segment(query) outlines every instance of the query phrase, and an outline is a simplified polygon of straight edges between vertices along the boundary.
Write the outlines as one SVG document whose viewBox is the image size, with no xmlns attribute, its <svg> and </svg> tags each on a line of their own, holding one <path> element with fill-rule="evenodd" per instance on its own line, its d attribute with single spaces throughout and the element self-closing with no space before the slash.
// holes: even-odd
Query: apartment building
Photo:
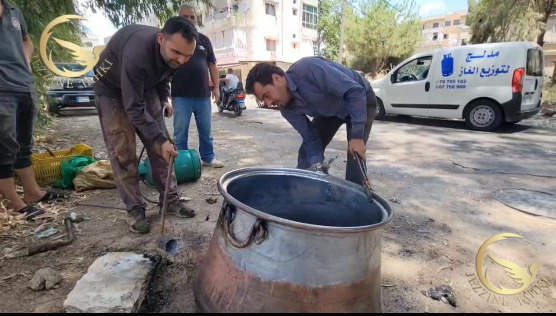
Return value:
<svg viewBox="0 0 556 316">
<path fill-rule="evenodd" d="M 471 36 L 469 27 L 465 25 L 467 15 L 467 11 L 458 11 L 448 15 L 438 16 L 434 16 L 427 18 L 422 21 L 422 32 L 421 32 L 423 40 L 419 47 L 419 52 L 433 49 L 455 47 L 469 42 Z"/>
<path fill-rule="evenodd" d="M 219 68 L 223 71 L 228 68 L 233 68 L 243 82 L 249 70 L 257 63 L 263 61 L 272 62 L 285 70 L 293 63 L 303 57 L 314 56 L 318 17 L 318 0 L 214 0 L 211 7 L 202 8 L 202 26 L 200 31 L 210 38 L 218 61 Z"/>
</svg>

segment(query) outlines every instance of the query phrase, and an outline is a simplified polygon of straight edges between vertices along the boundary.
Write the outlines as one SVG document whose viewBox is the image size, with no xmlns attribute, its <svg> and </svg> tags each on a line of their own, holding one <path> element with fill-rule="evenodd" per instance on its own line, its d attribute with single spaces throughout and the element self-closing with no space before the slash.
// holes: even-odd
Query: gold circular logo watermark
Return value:
<svg viewBox="0 0 556 316">
<path fill-rule="evenodd" d="M 95 46 L 92 50 L 81 47 L 77 44 L 52 37 L 52 30 L 58 25 L 72 21 L 87 20 L 86 18 L 76 15 L 64 15 L 55 19 L 47 25 L 42 34 L 40 40 L 40 56 L 45 66 L 52 72 L 57 75 L 62 77 L 73 78 L 81 77 L 90 72 L 98 62 L 101 54 L 105 47 L 106 46 Z M 69 51 L 74 60 L 85 67 L 83 70 L 77 71 L 72 71 L 62 67 L 62 70 L 57 67 L 52 59 L 52 53 L 47 53 L 47 44 L 51 38 L 58 44 Z"/>
<path fill-rule="evenodd" d="M 516 234 L 506 233 L 502 233 L 489 238 L 480 248 L 476 258 L 476 271 L 479 278 L 483 285 L 491 291 L 497 294 L 504 295 L 513 295 L 524 291 L 532 284 L 536 277 L 537 271 L 541 265 L 540 263 L 534 263 L 527 269 L 507 260 L 494 257 L 488 254 L 488 247 L 493 243 L 511 238 L 524 238 Z M 483 274 L 483 262 L 487 255 L 497 264 L 505 268 L 506 274 L 516 283 L 522 285 L 516 289 L 507 289 L 500 285 L 497 287 L 492 284 L 488 276 L 488 267 Z"/>
</svg>

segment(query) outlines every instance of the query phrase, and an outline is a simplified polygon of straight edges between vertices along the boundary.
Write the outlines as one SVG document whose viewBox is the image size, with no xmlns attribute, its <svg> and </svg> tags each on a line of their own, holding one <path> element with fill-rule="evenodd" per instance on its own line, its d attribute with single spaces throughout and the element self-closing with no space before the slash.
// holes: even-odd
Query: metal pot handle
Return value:
<svg viewBox="0 0 556 316">
<path fill-rule="evenodd" d="M 265 222 L 261 219 L 257 219 L 253 225 L 245 241 L 241 242 L 236 239 L 231 228 L 231 224 L 232 224 L 235 218 L 235 207 L 229 203 L 225 203 L 222 210 L 222 213 L 225 219 L 224 228 L 227 238 L 231 245 L 235 247 L 240 249 L 248 247 L 251 243 L 254 238 L 256 244 L 261 244 L 266 238 L 268 234 L 267 230 L 265 226 Z"/>
</svg>

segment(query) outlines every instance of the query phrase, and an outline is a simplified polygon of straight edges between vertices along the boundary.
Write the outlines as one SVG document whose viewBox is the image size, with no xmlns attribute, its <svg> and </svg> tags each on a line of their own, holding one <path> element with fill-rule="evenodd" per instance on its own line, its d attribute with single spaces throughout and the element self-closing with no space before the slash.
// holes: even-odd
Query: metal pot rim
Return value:
<svg viewBox="0 0 556 316">
<path fill-rule="evenodd" d="M 305 230 L 335 233 L 356 233 L 374 230 L 382 228 L 392 221 L 394 213 L 389 204 L 377 194 L 373 194 L 374 198 L 378 203 L 376 203 L 387 212 L 388 217 L 380 223 L 366 226 L 350 227 L 344 227 L 322 226 L 310 224 L 289 220 L 260 211 L 245 204 L 236 199 L 227 192 L 227 187 L 232 180 L 256 174 L 263 174 L 267 175 L 278 174 L 285 174 L 320 180 L 325 180 L 342 186 L 346 186 L 361 192 L 362 194 L 366 194 L 363 187 L 351 182 L 332 176 L 320 173 L 305 170 L 288 168 L 262 167 L 250 167 L 235 170 L 228 172 L 221 177 L 218 182 L 218 189 L 227 201 L 244 211 L 258 218 L 271 222 L 290 227 Z"/>
</svg>

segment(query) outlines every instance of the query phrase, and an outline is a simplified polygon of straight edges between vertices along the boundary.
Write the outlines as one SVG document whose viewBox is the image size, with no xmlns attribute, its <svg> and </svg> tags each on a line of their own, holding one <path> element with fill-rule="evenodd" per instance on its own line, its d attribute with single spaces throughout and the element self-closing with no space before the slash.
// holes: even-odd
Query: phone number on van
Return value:
<svg viewBox="0 0 556 316">
<path fill-rule="evenodd" d="M 438 89 L 443 90 L 441 89 L 450 90 L 458 90 L 465 89 L 467 88 L 467 84 L 466 79 L 460 79 L 458 80 L 437 80 L 435 84 L 435 88 Z"/>
</svg>

